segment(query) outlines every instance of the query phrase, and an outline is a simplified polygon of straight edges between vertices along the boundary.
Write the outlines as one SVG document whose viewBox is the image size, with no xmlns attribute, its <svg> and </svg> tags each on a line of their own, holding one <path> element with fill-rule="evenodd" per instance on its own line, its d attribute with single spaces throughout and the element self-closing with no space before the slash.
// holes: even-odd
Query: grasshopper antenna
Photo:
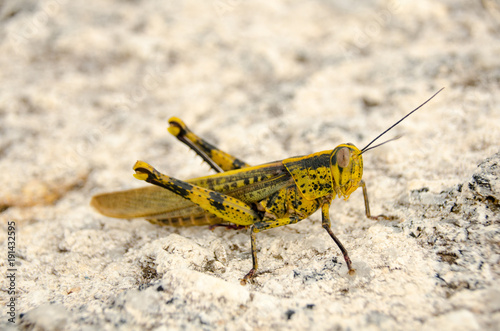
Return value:
<svg viewBox="0 0 500 331">
<path fill-rule="evenodd" d="M 443 87 L 428 99 L 416 108 L 402 118 L 383 132 L 380 134 L 361 150 L 361 154 L 369 150 L 382 145 L 386 143 L 400 138 L 401 136 L 396 137 L 378 145 L 368 148 L 373 143 L 386 133 L 392 129 L 401 122 L 409 116 L 418 110 L 422 107 L 432 99 L 445 88 Z"/>
<path fill-rule="evenodd" d="M 366 147 L 363 149 L 361 154 L 370 150 L 376 148 L 385 144 L 389 142 L 397 140 L 404 136 L 402 135 L 404 134 L 400 134 L 388 140 L 376 145 L 369 148 L 366 148 Z"/>
</svg>

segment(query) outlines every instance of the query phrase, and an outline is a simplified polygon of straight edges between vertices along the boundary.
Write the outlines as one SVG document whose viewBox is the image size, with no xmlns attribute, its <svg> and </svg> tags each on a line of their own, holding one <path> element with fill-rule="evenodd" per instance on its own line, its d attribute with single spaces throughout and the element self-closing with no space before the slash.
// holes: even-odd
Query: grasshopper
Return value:
<svg viewBox="0 0 500 331">
<path fill-rule="evenodd" d="M 384 215 L 372 216 L 370 212 L 366 183 L 362 180 L 363 164 L 362 154 L 395 138 L 375 146 L 370 147 L 375 141 L 428 102 L 442 90 L 442 88 L 432 96 L 375 138 L 361 150 L 350 143 L 340 144 L 334 149 L 303 156 L 293 157 L 256 166 L 252 166 L 222 151 L 196 135 L 179 118 L 173 117 L 169 119 L 169 132 L 192 149 L 218 173 L 213 175 L 191 179 L 184 181 L 162 174 L 146 162 L 137 161 L 133 168 L 137 179 L 156 185 L 123 191 L 100 194 L 92 198 L 91 205 L 105 216 L 120 218 L 131 218 L 142 217 L 155 224 L 175 226 L 220 225 L 250 228 L 250 236 L 252 260 L 252 268 L 241 280 L 242 285 L 253 280 L 257 273 L 258 265 L 256 243 L 256 233 L 268 229 L 295 223 L 306 218 L 321 208 L 322 226 L 342 252 L 350 275 L 355 273 L 351 260 L 344 246 L 331 230 L 329 213 L 330 205 L 336 196 L 347 200 L 356 189 L 361 187 L 363 192 L 366 217 L 372 219 L 392 219 Z"/>
</svg>

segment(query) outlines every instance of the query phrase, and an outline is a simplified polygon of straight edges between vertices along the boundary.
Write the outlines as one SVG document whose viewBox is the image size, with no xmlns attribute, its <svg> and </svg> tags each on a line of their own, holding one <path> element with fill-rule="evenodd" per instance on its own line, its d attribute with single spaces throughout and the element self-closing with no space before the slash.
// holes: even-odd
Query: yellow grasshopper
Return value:
<svg viewBox="0 0 500 331">
<path fill-rule="evenodd" d="M 141 188 L 95 195 L 91 201 L 91 205 L 105 216 L 120 218 L 132 218 L 143 217 L 156 224 L 175 226 L 183 226 L 231 224 L 237 227 L 250 227 L 251 250 L 253 263 L 252 268 L 241 280 L 242 286 L 255 277 L 258 268 L 256 244 L 256 233 L 267 229 L 295 223 L 308 217 L 321 207 L 323 227 L 341 250 L 350 275 L 355 272 L 346 249 L 332 231 L 330 225 L 329 210 L 332 200 L 337 196 L 346 200 L 360 186 L 363 191 L 366 217 L 373 219 L 389 219 L 383 215 L 371 217 L 366 186 L 362 179 L 363 165 L 362 154 L 384 143 L 369 148 L 375 141 L 432 99 L 441 89 L 421 105 L 406 115 L 374 139 L 361 150 L 349 143 L 338 145 L 335 149 L 304 156 L 293 157 L 256 166 L 252 166 L 222 151 L 191 132 L 181 120 L 175 117 L 170 118 L 168 131 L 192 149 L 218 173 L 213 175 L 183 181 L 163 174 L 145 162 L 137 161 L 133 168 L 136 172 L 135 177 L 155 185 Z"/>
</svg>

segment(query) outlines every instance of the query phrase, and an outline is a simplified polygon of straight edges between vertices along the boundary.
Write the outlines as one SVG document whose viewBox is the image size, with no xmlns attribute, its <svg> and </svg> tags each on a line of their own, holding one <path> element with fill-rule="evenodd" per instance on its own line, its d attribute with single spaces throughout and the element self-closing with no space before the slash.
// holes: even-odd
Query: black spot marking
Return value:
<svg viewBox="0 0 500 331">
<path fill-rule="evenodd" d="M 165 183 L 165 185 L 161 185 L 174 193 L 182 197 L 190 199 L 189 198 L 190 195 L 193 191 L 193 185 L 173 178 L 171 179 L 172 183 Z"/>
<path fill-rule="evenodd" d="M 235 169 L 240 169 L 246 166 L 246 163 L 241 161 L 242 160 L 236 159 L 235 159 L 232 164 L 234 170 Z"/>
<path fill-rule="evenodd" d="M 210 205 L 220 211 L 225 211 L 226 209 L 225 205 L 224 207 L 225 198 L 220 194 L 216 192 L 210 192 L 209 194 L 210 200 L 209 198 Z"/>
</svg>

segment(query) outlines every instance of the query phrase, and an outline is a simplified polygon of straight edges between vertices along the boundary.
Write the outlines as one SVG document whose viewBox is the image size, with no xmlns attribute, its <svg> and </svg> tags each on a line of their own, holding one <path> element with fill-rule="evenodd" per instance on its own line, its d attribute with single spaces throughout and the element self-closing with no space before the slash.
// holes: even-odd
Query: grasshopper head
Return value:
<svg viewBox="0 0 500 331">
<path fill-rule="evenodd" d="M 352 192 L 353 192 L 357 189 L 362 178 L 363 166 L 361 151 L 352 144 L 348 143 L 346 144 L 342 144 L 336 147 L 332 152 L 330 159 L 331 170 L 336 186 L 337 195 L 347 200 Z"/>
</svg>

